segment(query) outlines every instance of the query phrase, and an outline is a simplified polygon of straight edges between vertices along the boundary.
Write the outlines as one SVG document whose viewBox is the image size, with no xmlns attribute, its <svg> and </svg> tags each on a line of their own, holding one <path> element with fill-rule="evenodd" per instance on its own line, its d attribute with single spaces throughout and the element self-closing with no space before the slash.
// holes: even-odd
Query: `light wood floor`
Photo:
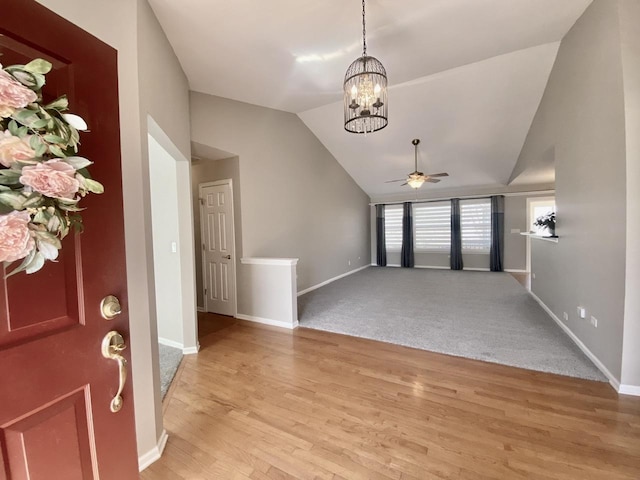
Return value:
<svg viewBox="0 0 640 480">
<path fill-rule="evenodd" d="M 165 401 L 165 424 L 170 436 L 163 457 L 141 474 L 143 479 L 336 479 L 498 479 L 502 480 L 533 479 L 597 480 L 640 479 L 640 398 L 618 396 L 610 385 L 447 356 L 371 341 L 300 328 L 291 332 L 207 314 L 202 317 L 202 350 L 198 355 L 186 356 Z"/>
</svg>

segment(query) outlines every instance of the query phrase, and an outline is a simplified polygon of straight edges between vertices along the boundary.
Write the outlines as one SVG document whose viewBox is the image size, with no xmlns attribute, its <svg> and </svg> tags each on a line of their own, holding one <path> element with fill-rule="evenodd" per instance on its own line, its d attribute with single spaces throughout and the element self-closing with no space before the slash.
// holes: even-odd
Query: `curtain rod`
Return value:
<svg viewBox="0 0 640 480">
<path fill-rule="evenodd" d="M 429 203 L 450 200 L 453 198 L 464 199 L 484 199 L 496 195 L 502 195 L 506 197 L 525 196 L 530 195 L 555 194 L 555 190 L 541 190 L 537 191 L 516 192 L 504 193 L 493 193 L 481 195 L 456 196 L 435 198 L 431 199 L 403 200 L 384 202 L 375 202 L 369 203 L 370 206 L 381 205 L 387 205 L 402 204 L 406 202 L 415 203 Z"/>
</svg>

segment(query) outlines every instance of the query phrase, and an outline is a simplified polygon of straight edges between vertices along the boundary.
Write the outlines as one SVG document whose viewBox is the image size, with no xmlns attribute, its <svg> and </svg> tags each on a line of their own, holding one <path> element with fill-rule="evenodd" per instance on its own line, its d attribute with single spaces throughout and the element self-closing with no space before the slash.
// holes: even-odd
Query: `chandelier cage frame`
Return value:
<svg viewBox="0 0 640 480">
<path fill-rule="evenodd" d="M 350 65 L 346 72 L 343 86 L 344 92 L 344 127 L 347 132 L 363 134 L 374 132 L 384 128 L 388 125 L 387 78 L 386 70 L 380 61 L 374 57 L 367 55 L 365 9 L 365 0 L 362 0 L 363 41 L 363 54 Z"/>
</svg>

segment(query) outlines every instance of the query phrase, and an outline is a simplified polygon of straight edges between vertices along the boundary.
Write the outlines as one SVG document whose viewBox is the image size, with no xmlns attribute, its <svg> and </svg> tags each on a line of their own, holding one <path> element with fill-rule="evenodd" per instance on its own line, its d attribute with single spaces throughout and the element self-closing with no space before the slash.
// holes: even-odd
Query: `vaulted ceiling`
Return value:
<svg viewBox="0 0 640 480">
<path fill-rule="evenodd" d="M 428 172 L 448 171 L 451 176 L 439 184 L 422 186 L 432 189 L 507 185 L 542 95 L 561 40 L 592 0 L 367 0 L 367 51 L 385 64 L 389 78 L 389 127 L 365 137 L 344 132 L 342 114 L 342 82 L 347 66 L 362 53 L 360 0 L 233 0 L 149 0 L 178 57 L 193 90 L 296 113 L 367 193 L 376 197 L 404 192 L 409 188 L 383 182 L 402 177 L 413 169 L 413 138 L 420 138 L 419 169 Z M 535 182 L 553 181 L 553 166 L 535 174 Z"/>
</svg>

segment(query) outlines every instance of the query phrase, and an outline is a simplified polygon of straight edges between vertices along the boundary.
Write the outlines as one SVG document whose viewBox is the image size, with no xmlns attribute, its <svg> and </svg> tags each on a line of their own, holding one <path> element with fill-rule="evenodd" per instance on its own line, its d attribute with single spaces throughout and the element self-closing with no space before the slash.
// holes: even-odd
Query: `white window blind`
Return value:
<svg viewBox="0 0 640 480">
<path fill-rule="evenodd" d="M 461 220 L 462 246 L 462 251 L 468 253 L 489 253 L 491 242 L 491 204 L 489 199 L 475 199 L 471 200 L 460 200 Z"/>
<path fill-rule="evenodd" d="M 387 251 L 400 251 L 402 247 L 402 225 L 403 207 L 400 203 L 399 205 L 385 205 L 385 243 Z"/>
<path fill-rule="evenodd" d="M 451 239 L 451 205 L 449 201 L 444 202 L 422 203 L 417 203 L 413 205 L 413 219 L 415 240 L 414 243 L 414 250 L 420 251 L 449 252 Z"/>
</svg>

